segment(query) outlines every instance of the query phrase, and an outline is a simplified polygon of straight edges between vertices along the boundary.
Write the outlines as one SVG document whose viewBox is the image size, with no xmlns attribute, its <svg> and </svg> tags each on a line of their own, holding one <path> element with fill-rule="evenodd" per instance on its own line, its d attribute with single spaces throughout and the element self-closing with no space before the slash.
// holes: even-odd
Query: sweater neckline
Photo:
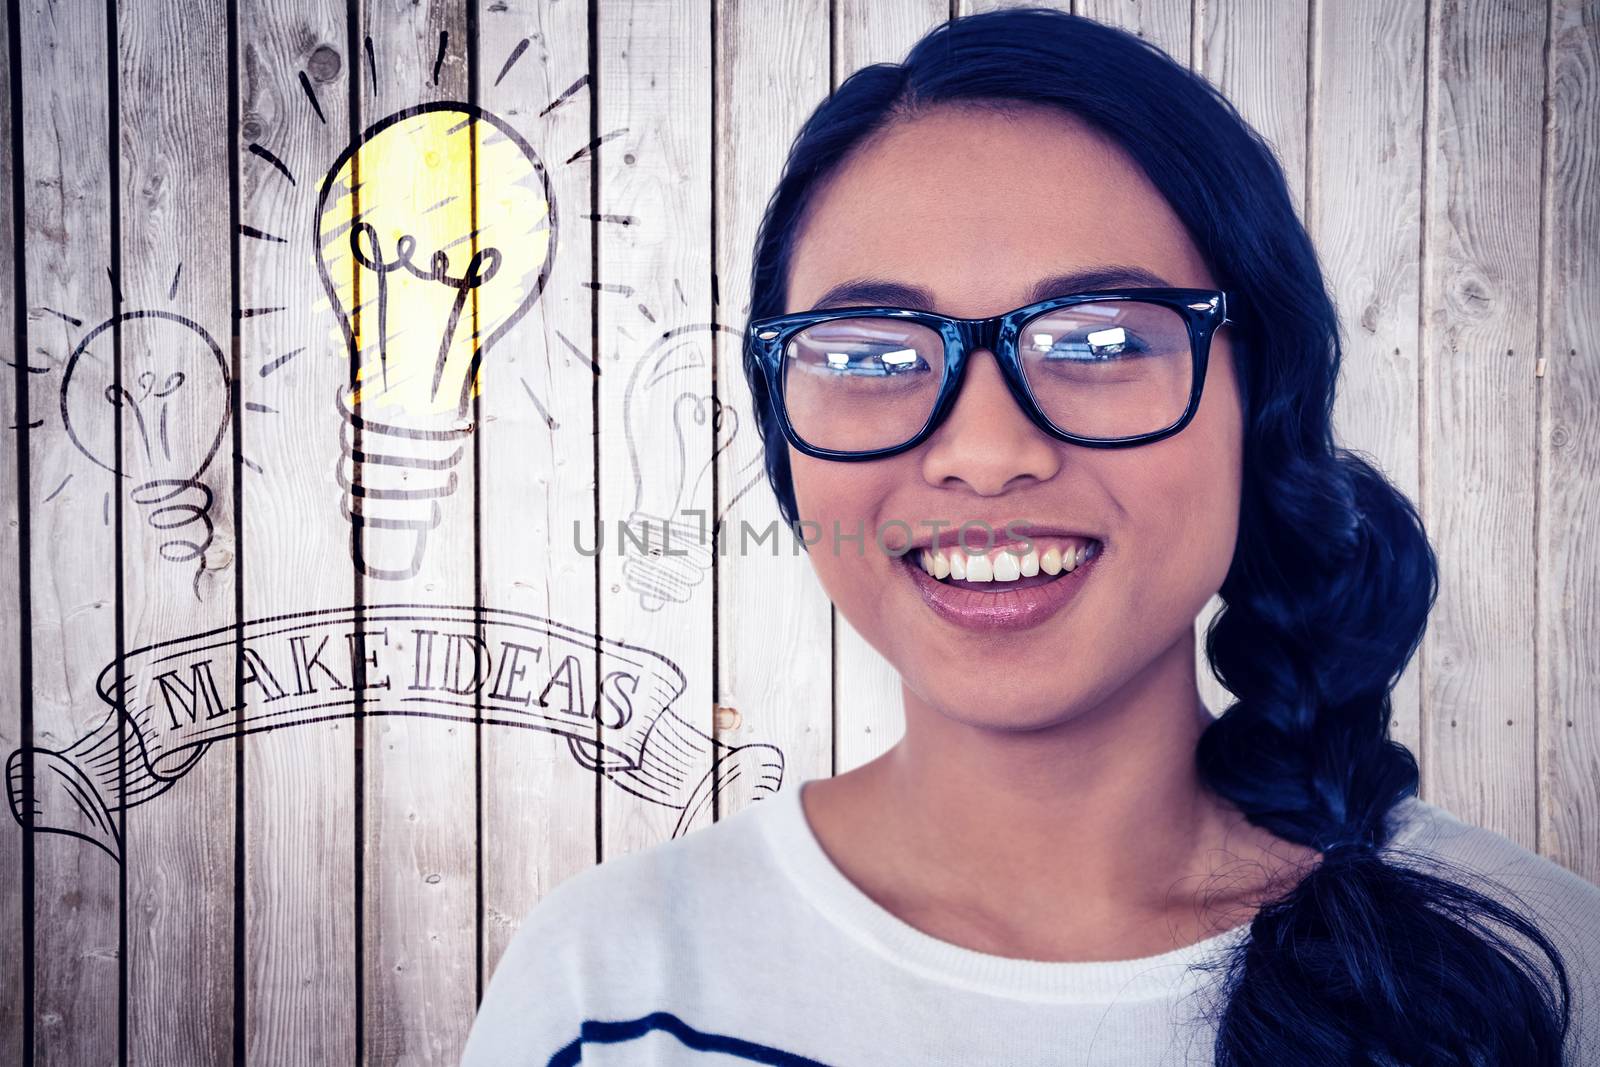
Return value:
<svg viewBox="0 0 1600 1067">
<path fill-rule="evenodd" d="M 1151 956 L 1110 961 L 1042 961 L 993 955 L 939 939 L 909 924 L 878 903 L 845 876 L 825 852 L 805 816 L 800 796 L 810 778 L 755 805 L 770 807 L 763 822 L 764 835 L 782 872 L 831 923 L 896 965 L 930 979 L 981 993 L 1023 1000 L 1096 1003 L 1176 997 L 1206 985 L 1234 947 L 1249 935 L 1250 920 L 1194 943 Z"/>
</svg>

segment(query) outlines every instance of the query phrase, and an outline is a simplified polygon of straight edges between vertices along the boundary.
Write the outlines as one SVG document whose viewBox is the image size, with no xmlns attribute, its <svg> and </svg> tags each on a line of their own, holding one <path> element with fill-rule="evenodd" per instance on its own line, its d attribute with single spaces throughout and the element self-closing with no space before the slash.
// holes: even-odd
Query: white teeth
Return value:
<svg viewBox="0 0 1600 1067">
<path fill-rule="evenodd" d="M 1044 573 L 1052 576 L 1073 571 L 1097 553 L 1098 543 L 1085 543 L 1080 545 L 1052 545 L 1041 554 L 1036 546 L 1020 556 L 1010 549 L 1002 549 L 994 555 L 965 553 L 957 549 L 939 550 L 924 548 L 919 551 L 918 562 L 922 570 L 940 580 L 947 578 L 978 582 L 1007 582 Z"/>
</svg>

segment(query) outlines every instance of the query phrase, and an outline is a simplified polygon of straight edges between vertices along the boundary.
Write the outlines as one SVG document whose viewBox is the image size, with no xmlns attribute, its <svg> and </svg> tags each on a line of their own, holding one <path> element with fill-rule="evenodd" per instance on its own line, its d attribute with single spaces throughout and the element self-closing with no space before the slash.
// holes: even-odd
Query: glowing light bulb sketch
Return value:
<svg viewBox="0 0 1600 1067">
<path fill-rule="evenodd" d="M 709 499 L 712 474 L 719 457 L 734 443 L 741 425 L 739 411 L 719 399 L 678 389 L 679 375 L 712 365 L 711 337 L 719 330 L 727 335 L 721 342 L 739 352 L 743 331 L 719 324 L 683 326 L 665 333 L 635 365 L 624 395 L 624 427 L 634 480 L 635 504 L 626 521 L 628 536 L 619 531 L 619 551 L 624 551 L 623 580 L 645 610 L 656 611 L 669 603 L 686 603 L 712 568 L 717 534 L 730 507 L 762 478 L 763 466 L 759 448 L 734 473 L 731 484 L 724 489 L 727 502 L 711 523 L 697 513 Z M 639 459 L 639 441 L 656 439 L 646 431 L 657 420 L 670 420 L 669 473 L 664 479 L 642 468 Z M 708 435 L 713 446 L 708 460 L 690 459 Z"/>
<path fill-rule="evenodd" d="M 60 399 L 62 420 L 73 444 L 94 463 L 136 483 L 128 495 L 144 509 L 151 528 L 171 532 L 199 526 L 199 532 L 173 535 L 159 548 L 162 559 L 175 563 L 198 560 L 194 575 L 196 585 L 204 568 L 204 554 L 212 539 L 212 490 L 199 479 L 219 449 L 230 417 L 229 367 L 220 346 L 200 325 L 178 314 L 156 310 L 140 310 L 113 317 L 89 331 L 71 354 L 64 373 Z M 119 327 L 122 365 L 120 386 L 114 374 L 112 327 Z M 114 409 L 122 411 L 122 463 L 118 462 Z"/>
<path fill-rule="evenodd" d="M 369 578 L 412 578 L 421 568 L 429 533 L 442 519 L 440 504 L 456 490 L 456 467 L 474 427 L 470 417 L 482 357 L 535 302 L 550 275 L 557 224 L 547 172 L 531 146 L 508 123 L 466 102 L 433 102 L 398 111 L 373 125 L 329 167 L 318 196 L 314 238 L 319 272 L 356 371 L 356 386 L 338 391 L 343 447 L 338 469 L 346 520 L 363 519 L 365 546 L 357 563 Z"/>
</svg>

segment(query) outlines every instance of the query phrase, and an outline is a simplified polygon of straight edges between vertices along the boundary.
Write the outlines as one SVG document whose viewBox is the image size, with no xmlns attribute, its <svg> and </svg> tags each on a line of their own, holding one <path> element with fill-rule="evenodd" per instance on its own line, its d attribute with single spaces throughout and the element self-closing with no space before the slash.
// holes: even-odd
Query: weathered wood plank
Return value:
<svg viewBox="0 0 1600 1067">
<path fill-rule="evenodd" d="M 1072 0 L 1045 0 L 1041 3 L 1034 0 L 956 0 L 956 13 L 962 16 L 1003 9 L 1019 7 L 1045 7 L 1070 13 L 1073 7 Z"/>
<path fill-rule="evenodd" d="M 1318 6 L 1309 225 L 1341 317 L 1343 360 L 1334 418 L 1338 442 L 1365 454 L 1412 500 L 1420 501 L 1418 345 L 1425 25 L 1421 8 L 1363 0 L 1357 3 Z M 1392 736 L 1420 754 L 1420 658 L 1413 658 L 1393 690 Z"/>
<path fill-rule="evenodd" d="M 41 0 L 20 6 L 22 159 L 18 171 L 25 197 L 22 243 L 28 297 L 24 359 L 27 376 L 28 505 L 31 519 L 30 556 L 25 562 L 32 612 L 33 746 L 63 752 L 107 721 L 111 711 L 96 692 L 96 678 L 116 654 L 116 537 L 111 525 L 111 499 L 118 486 L 114 453 L 91 459 L 75 445 L 59 414 L 65 374 L 84 339 L 114 313 L 107 273 L 111 258 L 111 173 L 108 128 L 109 34 L 104 20 L 57 20 Z M 114 858 L 76 837 L 43 832 L 35 836 L 35 1062 L 41 1064 L 107 1064 L 116 1062 L 119 1050 L 121 873 Z M 78 358 L 93 377 L 109 378 L 114 357 L 105 334 Z"/>
<path fill-rule="evenodd" d="M 1191 0 L 1074 0 L 1074 12 L 1125 29 L 1161 48 L 1181 64 L 1189 65 L 1193 46 Z"/>
<path fill-rule="evenodd" d="M 599 516 L 609 540 L 600 558 L 601 590 L 598 622 L 602 635 L 667 657 L 683 675 L 682 688 L 662 711 L 639 705 L 628 717 L 605 715 L 600 726 L 607 759 L 622 766 L 600 790 L 601 858 L 629 853 L 712 821 L 710 805 L 698 806 L 692 798 L 712 768 L 713 561 L 709 536 L 701 533 L 714 510 L 712 352 L 679 329 L 711 321 L 711 21 L 709 0 L 645 0 L 600 5 L 597 28 L 598 174 L 600 214 L 635 219 L 628 226 L 602 225 L 599 234 L 600 399 L 595 423 L 599 447 Z M 658 714 L 649 733 L 640 730 L 634 715 Z M 650 548 L 618 537 L 621 523 Z M 614 670 L 609 654 L 601 654 L 602 678 Z"/>
<path fill-rule="evenodd" d="M 1547 78 L 1549 128 L 1545 154 L 1545 251 L 1539 423 L 1538 628 L 1540 771 L 1539 850 L 1593 881 L 1600 881 L 1600 697 L 1600 554 L 1591 532 L 1600 527 L 1600 499 L 1595 490 L 1595 472 L 1600 469 L 1600 263 L 1600 89 L 1600 19 L 1593 4 L 1581 0 L 1559 0 L 1553 6 Z"/>
<path fill-rule="evenodd" d="M 1202 5 L 1202 21 L 1195 31 L 1199 44 L 1189 65 L 1217 86 L 1252 127 L 1272 146 L 1287 179 L 1292 198 L 1303 214 L 1306 184 L 1308 83 L 1308 0 L 1233 0 L 1229 3 Z M 1334 54 L 1336 65 L 1365 60 L 1339 51 Z M 1341 22 L 1351 19 L 1342 6 L 1336 16 Z"/>
<path fill-rule="evenodd" d="M 407 714 L 370 715 L 364 721 L 364 878 L 365 1057 L 369 1063 L 455 1064 L 459 1057 L 477 999 L 476 743 L 470 660 L 472 628 L 445 621 L 444 608 L 472 610 L 476 599 L 476 469 L 469 411 L 458 413 L 472 358 L 471 311 L 452 326 L 449 309 L 458 292 L 399 269 L 387 273 L 387 366 L 376 271 L 357 272 L 361 352 L 362 483 L 363 605 L 420 604 L 412 620 L 370 622 L 365 651 L 396 692 L 390 706 Z M 361 148 L 356 199 L 361 220 L 373 226 L 385 262 L 394 262 L 402 235 L 414 235 L 419 266 L 445 250 L 450 277 L 466 279 L 474 255 L 471 127 L 456 110 L 426 113 Z M 418 4 L 363 0 L 358 31 L 372 42 L 357 96 L 362 130 L 419 103 L 466 102 L 468 91 L 466 0 L 431 0 Z M 432 387 L 436 356 L 447 332 L 450 340 L 438 390 Z M 421 527 L 393 528 L 379 522 L 418 522 Z M 404 457 L 409 463 L 383 463 L 382 456 Z M 377 494 L 438 493 L 420 498 Z"/>
<path fill-rule="evenodd" d="M 229 268 L 231 152 L 227 116 L 228 34 L 224 2 L 122 5 L 117 12 L 121 255 L 113 274 L 126 317 L 115 330 L 120 348 L 122 621 L 127 651 L 235 625 L 237 531 L 229 408 L 233 295 Z M 232 1058 L 234 1025 L 235 761 L 231 742 L 210 747 L 156 802 L 139 807 L 126 818 L 127 1022 L 130 1061 L 142 1063 L 221 1062 Z M 131 655 L 124 698 L 147 739 L 175 734 L 183 716 L 217 718 L 238 707 L 237 642 L 221 632 L 212 640 L 212 691 L 198 673 L 188 679 L 168 678 L 155 655 Z M 147 773 L 129 751 L 129 789 Z"/>
<path fill-rule="evenodd" d="M 283 310 L 241 319 L 242 454 L 249 459 L 242 498 L 243 617 L 250 620 L 350 607 L 354 596 L 349 524 L 340 510 L 336 479 L 342 448 L 336 392 L 348 377 L 348 356 L 317 268 L 316 205 L 321 178 L 349 141 L 348 81 L 352 72 L 343 10 L 313 0 L 275 0 L 239 6 L 239 143 L 234 146 L 240 179 L 240 305 Z M 326 702 L 313 721 L 251 734 L 244 744 L 245 1052 L 252 1063 L 351 1063 L 356 1060 L 355 827 L 352 815 L 355 725 L 350 718 L 351 657 L 342 633 L 293 635 L 259 642 L 279 691 L 306 705 Z M 272 702 L 255 689 L 247 716 L 271 727 Z M 347 258 L 340 273 L 347 285 L 351 266 Z"/>
<path fill-rule="evenodd" d="M 481 600 L 486 606 L 544 618 L 594 634 L 598 560 L 579 551 L 575 537 L 592 546 L 594 497 L 593 226 L 594 153 L 583 150 L 592 138 L 588 14 L 584 6 L 535 0 L 509 0 L 480 9 L 478 104 L 522 135 L 548 177 L 553 215 L 539 216 L 533 175 L 525 199 L 482 197 L 485 234 L 502 249 L 525 251 L 520 271 L 549 271 L 532 307 L 497 340 L 485 359 L 479 409 Z M 491 723 L 481 733 L 483 899 L 481 941 L 485 984 L 524 916 L 550 888 L 596 862 L 596 775 L 575 759 L 565 737 L 545 730 Z M 485 712 L 490 721 L 529 721 L 548 680 L 573 656 L 586 700 L 597 692 L 598 664 L 592 650 L 524 638 L 533 652 L 497 647 L 487 698 L 498 707 L 527 703 L 531 712 Z M 532 256 L 548 240 L 542 265 Z M 580 731 L 592 741 L 593 725 Z"/>
<path fill-rule="evenodd" d="M 16 650 L 0 662 L 0 753 L 7 756 L 27 742 L 24 707 L 32 695 L 24 691 L 24 670 L 30 647 L 22 611 L 21 533 L 25 498 L 19 480 L 19 463 L 27 432 L 18 419 L 27 398 L 26 344 L 10 344 L 21 335 L 23 313 L 16 298 L 19 291 L 15 256 L 17 236 L 13 210 L 17 162 L 11 153 L 13 118 L 19 102 L 11 87 L 14 58 L 11 51 L 12 13 L 9 4 L 0 17 L 0 84 L 7 85 L 7 105 L 0 116 L 0 214 L 0 248 L 6 251 L 0 263 L 0 334 L 12 350 L 9 372 L 0 383 L 0 422 L 13 435 L 0 450 L 0 569 L 0 619 L 4 620 L 0 647 Z M 30 1061 L 32 1050 L 27 1045 L 28 1002 L 32 915 L 24 915 L 33 872 L 31 852 L 18 819 L 0 814 L 0 914 L 0 1057 L 20 1064 Z"/>
<path fill-rule="evenodd" d="M 1535 540 L 1539 195 L 1545 7 L 1469 0 L 1432 8 L 1424 203 L 1422 496 L 1423 516 L 1440 551 L 1441 589 L 1421 651 L 1423 795 L 1471 822 L 1493 829 L 1529 848 L 1535 847 L 1534 560 L 1527 548 Z"/>
</svg>

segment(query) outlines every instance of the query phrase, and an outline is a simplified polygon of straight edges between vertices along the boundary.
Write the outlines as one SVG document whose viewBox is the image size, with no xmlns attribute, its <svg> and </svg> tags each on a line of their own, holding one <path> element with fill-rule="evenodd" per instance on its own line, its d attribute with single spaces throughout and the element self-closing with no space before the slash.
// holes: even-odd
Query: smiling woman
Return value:
<svg viewBox="0 0 1600 1067">
<path fill-rule="evenodd" d="M 762 1063 L 1568 1064 L 1599 1062 L 1600 887 L 1418 797 L 1418 763 L 1388 732 L 1391 688 L 1416 649 L 1437 589 L 1436 562 L 1414 506 L 1368 463 L 1333 442 L 1330 421 L 1340 356 L 1337 316 L 1272 152 L 1209 84 L 1131 35 L 1050 10 L 1015 9 L 953 20 L 924 37 L 901 64 L 878 64 L 849 77 L 801 129 L 757 237 L 745 368 L 765 442 L 767 473 L 786 521 L 824 531 L 808 556 L 832 603 L 901 675 L 906 734 L 882 757 L 833 778 L 814 779 L 679 842 L 609 862 L 558 887 L 525 925 L 489 989 L 467 1059 L 487 1065 L 535 1041 L 557 1061 L 696 1062 L 685 1050 Z M 1212 666 L 1237 700 L 1215 719 L 1200 700 L 1193 655 L 1195 619 L 1215 594 L 1226 604 L 1205 641 Z"/>
</svg>

